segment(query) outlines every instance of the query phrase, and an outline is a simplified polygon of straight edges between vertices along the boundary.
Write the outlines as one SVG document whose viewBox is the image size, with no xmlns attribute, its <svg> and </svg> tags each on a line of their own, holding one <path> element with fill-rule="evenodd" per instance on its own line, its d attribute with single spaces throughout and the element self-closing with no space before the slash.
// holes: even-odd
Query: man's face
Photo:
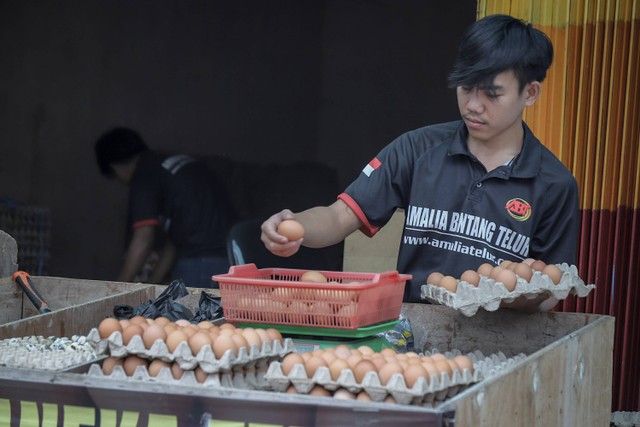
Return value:
<svg viewBox="0 0 640 427">
<path fill-rule="evenodd" d="M 533 104 L 539 92 L 539 82 L 534 82 L 527 84 L 523 91 L 519 91 L 519 82 L 512 71 L 507 71 L 497 75 L 491 85 L 484 87 L 457 87 L 457 95 L 459 110 L 469 132 L 469 137 L 479 142 L 488 143 L 495 141 L 500 141 L 502 137 L 510 138 L 514 131 L 521 129 L 521 120 L 524 107 Z"/>
</svg>

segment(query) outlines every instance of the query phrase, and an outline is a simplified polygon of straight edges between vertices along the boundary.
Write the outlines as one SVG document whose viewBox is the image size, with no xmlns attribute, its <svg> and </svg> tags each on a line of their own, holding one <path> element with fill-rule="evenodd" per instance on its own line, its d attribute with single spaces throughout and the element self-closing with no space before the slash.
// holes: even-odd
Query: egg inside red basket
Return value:
<svg viewBox="0 0 640 427">
<path fill-rule="evenodd" d="M 304 229 L 302 225 L 298 221 L 294 220 L 284 220 L 278 225 L 277 230 L 278 234 L 285 236 L 290 241 L 294 241 L 298 240 L 304 236 Z"/>
</svg>

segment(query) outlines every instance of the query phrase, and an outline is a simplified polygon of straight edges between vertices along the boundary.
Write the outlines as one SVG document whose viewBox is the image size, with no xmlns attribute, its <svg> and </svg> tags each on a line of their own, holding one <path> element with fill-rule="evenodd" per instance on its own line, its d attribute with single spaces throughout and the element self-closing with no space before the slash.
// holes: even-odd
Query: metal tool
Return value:
<svg viewBox="0 0 640 427">
<path fill-rule="evenodd" d="M 51 310 L 39 293 L 35 288 L 32 282 L 29 274 L 23 271 L 16 271 L 13 275 L 14 281 L 20 286 L 36 308 L 41 314 L 51 312 Z"/>
</svg>

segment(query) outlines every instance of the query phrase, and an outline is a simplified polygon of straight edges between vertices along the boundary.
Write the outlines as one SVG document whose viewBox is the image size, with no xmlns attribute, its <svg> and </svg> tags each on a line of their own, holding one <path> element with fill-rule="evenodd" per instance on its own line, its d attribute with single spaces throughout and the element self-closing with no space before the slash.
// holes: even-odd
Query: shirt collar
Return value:
<svg viewBox="0 0 640 427">
<path fill-rule="evenodd" d="M 536 176 L 539 172 L 542 148 L 540 141 L 535 137 L 529 128 L 526 123 L 522 122 L 524 131 L 524 142 L 522 150 L 514 160 L 512 164 L 510 176 L 521 178 L 531 178 Z M 463 120 L 461 120 L 457 129 L 452 136 L 452 140 L 449 145 L 448 155 L 460 155 L 471 156 L 466 143 L 468 132 Z"/>
</svg>

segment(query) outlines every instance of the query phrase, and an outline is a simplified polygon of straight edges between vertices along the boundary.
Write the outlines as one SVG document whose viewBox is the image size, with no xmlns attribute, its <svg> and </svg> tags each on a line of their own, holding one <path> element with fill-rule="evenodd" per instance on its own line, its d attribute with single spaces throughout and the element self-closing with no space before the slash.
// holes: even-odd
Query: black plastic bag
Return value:
<svg viewBox="0 0 640 427">
<path fill-rule="evenodd" d="M 114 306 L 114 314 L 117 319 L 127 319 L 139 315 L 148 318 L 154 319 L 160 317 L 165 317 L 172 321 L 183 319 L 189 320 L 193 318 L 193 313 L 185 306 L 175 301 L 189 294 L 184 283 L 180 280 L 175 280 L 154 300 L 150 300 L 136 307 L 122 304 Z"/>
<path fill-rule="evenodd" d="M 220 297 L 208 293 L 203 291 L 200 296 L 198 311 L 192 320 L 192 323 L 197 323 L 205 320 L 212 321 L 223 318 L 224 315 Z"/>
</svg>

